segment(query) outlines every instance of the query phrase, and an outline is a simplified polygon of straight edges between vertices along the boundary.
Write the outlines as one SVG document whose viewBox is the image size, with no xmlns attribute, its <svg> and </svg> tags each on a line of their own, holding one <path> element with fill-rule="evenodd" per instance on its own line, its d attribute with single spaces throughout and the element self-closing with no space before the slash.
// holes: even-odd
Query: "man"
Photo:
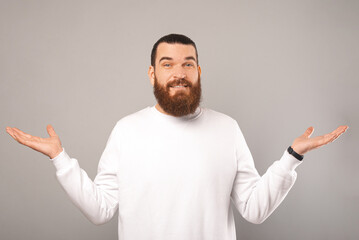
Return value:
<svg viewBox="0 0 359 240">
<path fill-rule="evenodd" d="M 93 182 L 80 167 L 78 161 L 67 154 L 52 126 L 47 126 L 49 138 L 34 137 L 15 128 L 8 127 L 7 131 L 15 140 L 48 156 L 55 166 L 58 180 L 73 202 L 93 224 L 102 224 L 110 220 L 118 209 L 118 231 L 119 239 L 154 239 L 158 240 L 179 239 L 209 239 L 232 240 L 236 239 L 234 219 L 230 203 L 231 200 L 242 216 L 249 221 L 258 224 L 263 222 L 283 200 L 297 179 L 295 169 L 301 162 L 304 153 L 333 141 L 349 128 L 342 125 L 332 132 L 323 136 L 310 138 L 314 127 L 309 127 L 303 135 L 295 139 L 290 147 L 284 150 L 283 156 L 272 164 L 261 178 L 255 168 L 252 156 L 237 122 L 227 115 L 199 106 L 201 98 L 201 69 L 198 63 L 198 56 L 195 43 L 185 35 L 171 34 L 160 38 L 153 47 L 148 75 L 153 86 L 157 104 L 127 116 L 119 120 L 112 131 L 100 160 L 96 177 Z"/>
</svg>

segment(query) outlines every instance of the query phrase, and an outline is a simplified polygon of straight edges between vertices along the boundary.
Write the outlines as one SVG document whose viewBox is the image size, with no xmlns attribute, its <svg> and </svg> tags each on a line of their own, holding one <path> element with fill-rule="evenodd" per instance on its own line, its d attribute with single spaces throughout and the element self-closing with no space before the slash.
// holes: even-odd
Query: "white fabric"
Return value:
<svg viewBox="0 0 359 240">
<path fill-rule="evenodd" d="M 159 112 L 154 105 L 127 116 L 118 121 L 112 131 L 100 160 L 96 179 L 92 181 L 74 158 L 70 158 L 64 149 L 60 154 L 53 159 L 58 180 L 73 202 L 91 222 L 98 225 L 105 223 L 111 219 L 118 209 L 118 240 L 148 239 L 153 240 L 218 240 L 235 240 L 236 236 L 234 218 L 230 203 L 232 201 L 242 216 L 249 221 L 257 224 L 263 222 L 283 200 L 293 185 L 297 175 L 294 169 L 301 163 L 285 150 L 280 160 L 274 162 L 261 178 L 254 165 L 252 156 L 237 122 L 229 116 L 207 108 L 198 107 L 195 113 L 182 117 L 175 117 Z"/>
</svg>

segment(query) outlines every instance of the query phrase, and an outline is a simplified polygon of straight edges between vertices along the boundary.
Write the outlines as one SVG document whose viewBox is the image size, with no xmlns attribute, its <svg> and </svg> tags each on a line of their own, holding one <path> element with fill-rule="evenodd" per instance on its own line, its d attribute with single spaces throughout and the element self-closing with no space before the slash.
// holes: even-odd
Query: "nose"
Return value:
<svg viewBox="0 0 359 240">
<path fill-rule="evenodd" d="M 186 73 L 184 69 L 180 68 L 179 68 L 175 70 L 173 76 L 174 79 L 182 79 L 186 78 Z"/>
<path fill-rule="evenodd" d="M 177 73 L 173 75 L 173 80 L 186 79 L 186 74 L 182 73 Z"/>
</svg>

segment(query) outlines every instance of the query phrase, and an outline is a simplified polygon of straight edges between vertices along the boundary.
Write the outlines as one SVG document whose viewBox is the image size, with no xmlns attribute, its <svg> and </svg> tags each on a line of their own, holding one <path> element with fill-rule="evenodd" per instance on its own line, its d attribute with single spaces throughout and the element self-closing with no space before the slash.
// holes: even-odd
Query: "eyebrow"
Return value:
<svg viewBox="0 0 359 240">
<path fill-rule="evenodd" d="M 163 57 L 159 60 L 159 64 L 162 60 L 173 60 L 173 58 L 169 57 L 165 57 L 167 56 Z M 184 59 L 186 60 L 192 60 L 196 62 L 196 60 L 193 56 L 189 56 Z"/>
</svg>

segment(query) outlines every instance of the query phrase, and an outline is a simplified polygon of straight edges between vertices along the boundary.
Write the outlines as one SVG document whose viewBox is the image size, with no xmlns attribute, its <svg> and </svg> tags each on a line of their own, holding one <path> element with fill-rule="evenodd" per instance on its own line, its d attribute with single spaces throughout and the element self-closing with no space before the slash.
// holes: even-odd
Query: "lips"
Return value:
<svg viewBox="0 0 359 240">
<path fill-rule="evenodd" d="M 183 89 L 183 90 L 191 87 L 191 83 L 188 81 L 184 79 L 182 79 L 168 83 L 169 88 L 171 88 L 175 90 L 179 90 Z"/>
<path fill-rule="evenodd" d="M 174 85 L 169 87 L 173 88 L 176 88 L 187 87 L 187 85 Z"/>
</svg>

